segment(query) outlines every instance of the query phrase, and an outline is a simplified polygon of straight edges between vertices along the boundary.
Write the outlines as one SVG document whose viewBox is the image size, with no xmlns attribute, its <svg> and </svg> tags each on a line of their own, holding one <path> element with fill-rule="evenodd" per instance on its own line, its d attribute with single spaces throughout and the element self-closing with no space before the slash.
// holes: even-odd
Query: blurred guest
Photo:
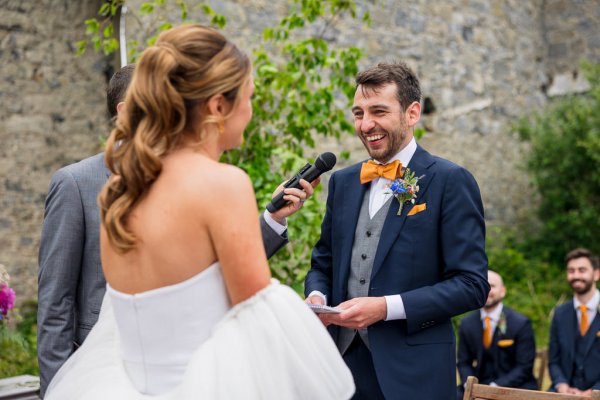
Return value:
<svg viewBox="0 0 600 400">
<path fill-rule="evenodd" d="M 459 330 L 459 342 L 457 358 L 457 364 L 462 383 L 458 388 L 458 398 L 462 399 L 465 385 L 468 376 L 476 376 L 480 383 L 498 386 L 532 389 L 537 389 L 537 383 L 532 373 L 535 357 L 535 340 L 530 320 L 523 315 L 503 305 L 503 300 L 506 294 L 506 288 L 500 275 L 490 270 L 488 274 L 488 281 L 490 285 L 490 290 L 486 303 L 482 309 L 466 316 L 461 322 Z"/>
<path fill-rule="evenodd" d="M 551 391 L 587 396 L 591 396 L 592 390 L 600 390 L 600 319 L 598 315 L 600 299 L 600 293 L 596 286 L 600 276 L 600 264 L 598 256 L 587 249 L 577 248 L 568 253 L 565 258 L 567 279 L 574 293 L 573 299 L 555 308 L 551 327 L 549 351 L 549 369 L 552 382 Z"/>
</svg>

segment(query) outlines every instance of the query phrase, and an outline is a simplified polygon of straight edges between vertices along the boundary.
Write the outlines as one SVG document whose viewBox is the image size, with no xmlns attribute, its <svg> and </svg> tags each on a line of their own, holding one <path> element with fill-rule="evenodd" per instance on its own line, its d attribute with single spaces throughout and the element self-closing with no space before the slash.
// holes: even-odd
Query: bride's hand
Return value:
<svg viewBox="0 0 600 400">
<path fill-rule="evenodd" d="M 273 219 L 282 225 L 285 225 L 285 219 L 299 210 L 302 206 L 304 202 L 312 196 L 314 189 L 320 182 L 320 178 L 318 178 L 310 183 L 303 179 L 300 180 L 300 184 L 303 189 L 289 188 L 284 188 L 283 183 L 275 190 L 272 197 L 276 197 L 283 189 L 285 193 L 284 198 L 287 202 L 282 208 L 270 214 Z"/>
</svg>

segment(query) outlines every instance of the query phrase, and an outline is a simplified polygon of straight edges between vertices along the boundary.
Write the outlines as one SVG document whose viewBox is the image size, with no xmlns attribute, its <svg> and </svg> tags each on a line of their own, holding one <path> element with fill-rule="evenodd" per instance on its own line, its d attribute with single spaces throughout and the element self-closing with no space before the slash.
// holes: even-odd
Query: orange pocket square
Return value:
<svg viewBox="0 0 600 400">
<path fill-rule="evenodd" d="M 600 337 L 600 329 L 598 332 L 597 330 L 596 336 L 599 337 Z"/>
<path fill-rule="evenodd" d="M 407 216 L 411 216 L 416 214 L 422 211 L 425 211 L 426 209 L 426 203 L 421 203 L 423 204 L 415 204 L 408 213 Z"/>
<path fill-rule="evenodd" d="M 512 346 L 514 344 L 514 340 L 510 339 L 505 339 L 503 340 L 499 340 L 497 343 L 498 347 L 503 348 Z"/>
</svg>

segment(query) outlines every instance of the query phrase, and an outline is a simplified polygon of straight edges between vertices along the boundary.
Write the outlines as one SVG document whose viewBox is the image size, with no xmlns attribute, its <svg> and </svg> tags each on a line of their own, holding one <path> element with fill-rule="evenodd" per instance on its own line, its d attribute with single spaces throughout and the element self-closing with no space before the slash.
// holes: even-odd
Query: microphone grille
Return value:
<svg viewBox="0 0 600 400">
<path fill-rule="evenodd" d="M 325 172 L 331 170 L 335 165 L 337 160 L 335 155 L 333 153 L 329 152 L 325 152 L 318 156 L 316 160 L 315 161 L 315 167 L 319 169 L 321 172 Z"/>
</svg>

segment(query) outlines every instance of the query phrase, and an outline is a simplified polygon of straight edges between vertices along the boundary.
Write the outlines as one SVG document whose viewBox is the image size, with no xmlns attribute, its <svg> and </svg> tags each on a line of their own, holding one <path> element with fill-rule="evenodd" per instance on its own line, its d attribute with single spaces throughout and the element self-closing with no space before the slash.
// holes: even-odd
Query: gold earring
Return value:
<svg viewBox="0 0 600 400">
<path fill-rule="evenodd" d="M 223 135 L 225 131 L 224 123 L 221 119 L 218 123 L 218 130 L 220 135 Z"/>
</svg>

